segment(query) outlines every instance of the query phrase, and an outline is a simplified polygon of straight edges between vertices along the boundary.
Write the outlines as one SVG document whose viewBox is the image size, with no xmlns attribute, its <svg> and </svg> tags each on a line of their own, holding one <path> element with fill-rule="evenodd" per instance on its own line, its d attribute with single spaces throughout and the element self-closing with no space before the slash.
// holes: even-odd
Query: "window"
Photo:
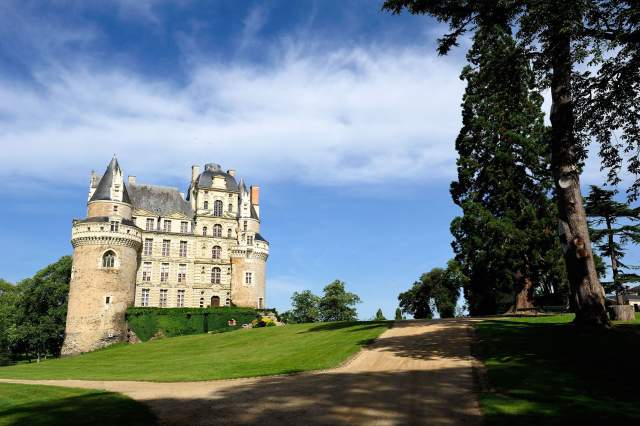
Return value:
<svg viewBox="0 0 640 426">
<path fill-rule="evenodd" d="M 189 226 L 189 222 L 183 221 L 182 220 L 180 227 L 180 232 L 183 233 L 188 233 Z"/>
<path fill-rule="evenodd" d="M 213 226 L 213 236 L 218 238 L 222 237 L 222 225 L 217 224 Z"/>
<path fill-rule="evenodd" d="M 179 307 L 184 307 L 185 291 L 186 290 L 178 290 L 177 293 L 177 299 L 176 306 Z"/>
<path fill-rule="evenodd" d="M 202 230 L 202 235 L 205 236 L 207 235 L 207 227 L 203 227 Z"/>
<path fill-rule="evenodd" d="M 211 278 L 211 283 L 214 284 L 220 284 L 221 282 L 221 269 L 218 267 L 214 267 L 213 269 L 212 267 Z"/>
<path fill-rule="evenodd" d="M 161 289 L 160 292 L 159 306 L 162 307 L 167 307 L 167 303 L 168 289 Z"/>
<path fill-rule="evenodd" d="M 252 272 L 245 272 L 245 284 L 252 284 Z"/>
<path fill-rule="evenodd" d="M 232 230 L 230 227 L 227 232 L 227 237 L 230 238 L 232 237 Z"/>
<path fill-rule="evenodd" d="M 187 255 L 187 241 L 180 241 L 179 254 L 180 257 L 186 257 Z"/>
<path fill-rule="evenodd" d="M 204 298 L 200 298 L 199 305 L 200 308 L 203 308 L 204 306 Z"/>
<path fill-rule="evenodd" d="M 113 211 L 116 212 L 118 212 L 118 206 L 116 205 L 113 206 Z"/>
<path fill-rule="evenodd" d="M 166 257 L 170 255 L 170 240 L 163 240 L 162 247 L 162 256 L 164 256 Z"/>
<path fill-rule="evenodd" d="M 233 210 L 233 206 L 230 202 L 228 205 L 228 211 L 231 213 Z"/>
<path fill-rule="evenodd" d="M 221 255 L 221 247 L 219 246 L 214 246 L 212 249 L 212 259 L 220 259 Z"/>
<path fill-rule="evenodd" d="M 231 299 L 227 298 L 225 301 L 225 306 L 231 306 Z"/>
<path fill-rule="evenodd" d="M 145 239 L 144 243 L 143 252 L 144 255 L 148 256 L 152 255 L 153 250 L 153 239 Z"/>
<path fill-rule="evenodd" d="M 142 289 L 142 293 L 141 306 L 145 307 L 149 306 L 149 296 L 150 290 L 148 289 Z"/>
<path fill-rule="evenodd" d="M 247 244 L 249 245 L 253 245 L 253 236 L 247 236 Z"/>
<path fill-rule="evenodd" d="M 166 282 L 168 281 L 169 269 L 169 264 L 167 263 L 163 263 L 161 266 L 161 270 L 160 281 L 162 282 Z"/>
<path fill-rule="evenodd" d="M 186 282 L 186 264 L 179 264 L 179 266 L 177 280 L 178 283 L 182 283 Z"/>
<path fill-rule="evenodd" d="M 148 230 L 153 230 L 154 228 L 154 219 L 152 218 L 147 218 L 146 221 L 146 225 L 145 229 Z"/>
<path fill-rule="evenodd" d="M 263 306 L 263 298 L 259 298 L 258 308 L 261 309 L 265 308 Z"/>
<path fill-rule="evenodd" d="M 203 207 L 206 211 L 207 209 L 208 211 L 209 205 L 208 201 L 204 201 L 203 206 Z"/>
<path fill-rule="evenodd" d="M 243 222 L 243 230 L 246 231 L 247 231 L 247 228 L 248 224 L 246 220 L 244 221 Z"/>
<path fill-rule="evenodd" d="M 170 220 L 165 220 L 163 224 L 163 228 L 165 232 L 171 232 L 172 221 Z"/>
<path fill-rule="evenodd" d="M 118 232 L 119 226 L 119 222 L 117 221 L 111 221 L 110 224 L 110 231 L 113 232 Z"/>
<path fill-rule="evenodd" d="M 113 268 L 115 267 L 115 263 L 116 255 L 113 251 L 109 250 L 103 254 L 102 261 L 102 267 L 105 268 Z"/>
<path fill-rule="evenodd" d="M 106 305 L 110 304 L 111 300 L 111 297 L 110 296 L 106 296 L 105 300 L 105 304 L 108 304 Z"/>
<path fill-rule="evenodd" d="M 145 282 L 149 282 L 151 281 L 152 263 L 150 262 L 144 262 L 143 264 L 142 277 L 142 281 Z"/>
<path fill-rule="evenodd" d="M 218 200 L 217 199 L 214 203 L 214 207 L 213 214 L 215 216 L 222 216 L 223 205 L 222 201 Z"/>
</svg>

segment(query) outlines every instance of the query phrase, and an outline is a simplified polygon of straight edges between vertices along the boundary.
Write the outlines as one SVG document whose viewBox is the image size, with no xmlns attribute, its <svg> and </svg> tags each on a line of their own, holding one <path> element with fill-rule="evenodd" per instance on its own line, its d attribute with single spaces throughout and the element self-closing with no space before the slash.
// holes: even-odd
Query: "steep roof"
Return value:
<svg viewBox="0 0 640 426">
<path fill-rule="evenodd" d="M 90 201 L 107 200 L 112 200 L 111 195 L 111 189 L 115 173 L 118 172 L 122 176 L 122 172 L 115 156 L 114 156 L 108 166 L 90 200 Z M 131 204 L 131 201 L 125 185 L 123 183 L 122 188 L 123 191 L 122 196 L 122 202 Z"/>
<path fill-rule="evenodd" d="M 193 217 L 194 213 L 189 202 L 185 201 L 177 188 L 151 185 L 144 185 L 130 184 L 129 188 L 131 195 L 132 203 L 134 207 L 150 211 L 162 216 L 167 216 L 174 213 L 181 213 L 189 217 Z"/>
<path fill-rule="evenodd" d="M 238 192 L 238 186 L 236 181 L 234 177 L 225 172 L 221 169 L 220 165 L 214 163 L 210 163 L 205 165 L 205 170 L 199 175 L 198 180 L 198 187 L 211 187 L 214 176 L 221 176 L 225 178 L 226 187 L 227 191 L 234 192 Z"/>
<path fill-rule="evenodd" d="M 264 238 L 261 234 L 257 233 L 256 233 L 254 237 L 255 240 L 262 241 L 266 242 L 268 245 L 268 241 L 265 239 Z"/>
<path fill-rule="evenodd" d="M 250 217 L 253 219 L 259 219 L 258 215 L 255 209 L 253 203 L 250 207 Z"/>
</svg>

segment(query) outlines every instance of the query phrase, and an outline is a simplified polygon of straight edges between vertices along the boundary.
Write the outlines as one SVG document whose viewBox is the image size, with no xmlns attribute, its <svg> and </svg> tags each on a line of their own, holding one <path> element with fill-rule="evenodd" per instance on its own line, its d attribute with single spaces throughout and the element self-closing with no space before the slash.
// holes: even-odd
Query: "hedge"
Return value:
<svg viewBox="0 0 640 426">
<path fill-rule="evenodd" d="M 168 337 L 211 332 L 224 332 L 241 328 L 242 324 L 249 323 L 259 315 L 257 310 L 249 308 L 227 307 L 199 308 L 164 308 L 142 307 L 132 307 L 127 310 L 126 316 L 128 327 L 144 342 L 157 335 L 163 335 Z M 228 326 L 229 319 L 236 319 L 236 326 Z"/>
</svg>

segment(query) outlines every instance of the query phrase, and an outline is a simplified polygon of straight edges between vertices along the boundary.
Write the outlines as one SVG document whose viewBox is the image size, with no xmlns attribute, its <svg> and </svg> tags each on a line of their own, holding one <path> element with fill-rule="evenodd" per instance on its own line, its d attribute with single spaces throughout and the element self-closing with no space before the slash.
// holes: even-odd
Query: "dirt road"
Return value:
<svg viewBox="0 0 640 426">
<path fill-rule="evenodd" d="M 473 376 L 473 359 L 470 354 L 471 328 L 469 320 L 456 319 L 437 321 L 401 321 L 387 331 L 372 345 L 341 367 L 320 372 L 260 378 L 199 382 L 164 383 L 111 381 L 48 380 L 37 381 L 3 380 L 7 382 L 41 384 L 109 390 L 126 394 L 149 405 L 163 424 L 180 425 L 248 424 L 271 425 L 355 424 L 380 425 L 426 424 L 431 425 L 479 425 L 481 420 Z"/>
</svg>

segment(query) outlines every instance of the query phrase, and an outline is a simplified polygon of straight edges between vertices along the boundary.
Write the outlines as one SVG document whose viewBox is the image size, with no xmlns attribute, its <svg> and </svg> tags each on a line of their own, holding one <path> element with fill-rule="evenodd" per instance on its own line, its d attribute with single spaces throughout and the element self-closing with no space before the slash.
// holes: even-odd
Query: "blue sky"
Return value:
<svg viewBox="0 0 640 426">
<path fill-rule="evenodd" d="M 126 174 L 137 175 L 139 182 L 187 187 L 191 164 L 219 163 L 262 187 L 263 233 L 272 245 L 268 268 L 268 304 L 286 310 L 292 291 L 310 289 L 317 293 L 333 279 L 340 278 L 364 300 L 358 308 L 362 318 L 370 318 L 379 307 L 390 317 L 397 306 L 397 294 L 430 268 L 444 265 L 451 256 L 449 222 L 458 213 L 447 192 L 455 171 L 454 139 L 460 125 L 459 105 L 464 87 L 458 76 L 463 62 L 467 41 L 449 57 L 437 57 L 434 44 L 444 28 L 429 18 L 381 13 L 381 1 L 197 1 L 107 0 L 96 2 L 61 0 L 45 2 L 8 0 L 0 3 L 0 144 L 0 190 L 6 205 L 0 214 L 3 224 L 0 263 L 0 276 L 16 282 L 70 251 L 70 219 L 84 215 L 89 172 L 103 170 L 115 152 Z M 602 183 L 597 167 L 591 163 L 586 172 L 585 183 Z"/>
</svg>

